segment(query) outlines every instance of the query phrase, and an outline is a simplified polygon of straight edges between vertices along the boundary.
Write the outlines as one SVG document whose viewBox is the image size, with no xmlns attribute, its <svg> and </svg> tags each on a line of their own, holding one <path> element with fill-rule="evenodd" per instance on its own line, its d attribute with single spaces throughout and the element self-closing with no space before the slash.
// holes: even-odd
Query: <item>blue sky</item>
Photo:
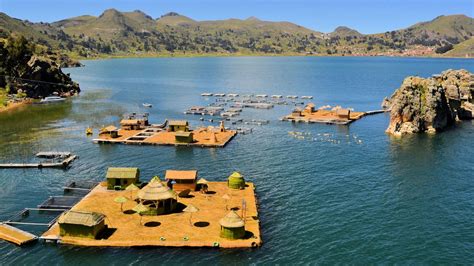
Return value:
<svg viewBox="0 0 474 266">
<path fill-rule="evenodd" d="M 0 11 L 17 18 L 26 19 L 35 22 L 51 22 L 70 17 L 87 14 L 98 16 L 107 8 L 115 8 L 121 11 L 141 10 L 155 18 L 169 11 L 174 11 L 197 20 L 210 20 L 232 18 L 244 18 L 255 16 L 263 20 L 278 21 L 290 21 L 309 28 L 325 32 L 331 32 L 336 26 L 344 25 L 358 30 L 363 33 L 374 33 L 407 27 L 417 22 L 430 20 L 440 15 L 463 14 L 474 17 L 474 0 L 316 0 L 195 0 L 104 0 L 100 1 L 88 0 L 0 0 Z"/>
</svg>

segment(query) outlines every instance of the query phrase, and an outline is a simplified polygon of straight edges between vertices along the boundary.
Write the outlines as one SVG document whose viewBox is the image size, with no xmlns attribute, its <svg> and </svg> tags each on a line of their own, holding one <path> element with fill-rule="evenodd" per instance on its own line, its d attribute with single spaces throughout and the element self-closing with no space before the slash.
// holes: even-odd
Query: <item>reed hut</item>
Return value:
<svg viewBox="0 0 474 266">
<path fill-rule="evenodd" d="M 197 186 L 197 182 L 198 172 L 197 170 L 167 170 L 165 174 L 165 180 L 171 184 L 173 190 L 178 192 L 183 191 L 187 189 L 190 189 L 191 191 L 195 191 Z"/>
<path fill-rule="evenodd" d="M 349 120 L 350 118 L 350 110 L 346 109 L 338 109 L 336 112 L 337 117 L 340 119 Z"/>
<path fill-rule="evenodd" d="M 145 121 L 137 119 L 124 119 L 120 121 L 121 128 L 125 130 L 140 130 L 145 128 Z"/>
<path fill-rule="evenodd" d="M 194 143 L 193 132 L 182 132 L 180 131 L 175 133 L 175 141 L 179 143 Z"/>
<path fill-rule="evenodd" d="M 111 137 L 111 138 L 115 138 L 119 137 L 118 133 L 118 129 L 115 126 L 111 125 L 106 127 L 105 127 L 100 130 L 99 132 L 99 136 L 103 135 L 107 135 Z"/>
<path fill-rule="evenodd" d="M 299 108 L 295 108 L 292 112 L 291 116 L 295 117 L 299 117 L 302 116 L 302 110 Z"/>
<path fill-rule="evenodd" d="M 245 187 L 245 181 L 243 176 L 238 172 L 233 172 L 228 178 L 228 187 L 234 189 L 244 189 Z"/>
<path fill-rule="evenodd" d="M 139 178 L 140 172 L 138 168 L 123 168 L 109 167 L 106 175 L 107 183 L 107 189 L 112 190 L 123 190 L 132 184 L 136 184 L 139 182 Z"/>
<path fill-rule="evenodd" d="M 105 221 L 105 215 L 100 213 L 83 211 L 76 211 L 70 210 L 62 214 L 58 220 L 60 231 L 60 236 L 64 236 L 81 237 L 87 238 L 96 239 L 99 234 L 106 228 Z"/>
<path fill-rule="evenodd" d="M 304 111 L 305 113 L 309 113 L 310 114 L 314 112 L 315 110 L 315 104 L 311 103 L 309 103 L 305 106 Z"/>
<path fill-rule="evenodd" d="M 149 211 L 142 213 L 144 215 L 157 215 L 169 213 L 173 212 L 176 208 L 177 204 L 177 194 L 162 182 L 158 181 L 153 181 L 144 187 L 137 193 L 137 197 L 142 204 L 149 207 Z"/>
<path fill-rule="evenodd" d="M 220 237 L 230 239 L 240 239 L 244 238 L 245 234 L 245 223 L 243 219 L 234 211 L 230 211 L 225 217 L 219 220 L 219 221 L 221 228 L 220 233 Z"/>
<path fill-rule="evenodd" d="M 169 123 L 169 131 L 173 132 L 177 132 L 181 131 L 184 132 L 188 132 L 189 130 L 189 125 L 188 121 L 182 120 L 171 120 Z"/>
</svg>

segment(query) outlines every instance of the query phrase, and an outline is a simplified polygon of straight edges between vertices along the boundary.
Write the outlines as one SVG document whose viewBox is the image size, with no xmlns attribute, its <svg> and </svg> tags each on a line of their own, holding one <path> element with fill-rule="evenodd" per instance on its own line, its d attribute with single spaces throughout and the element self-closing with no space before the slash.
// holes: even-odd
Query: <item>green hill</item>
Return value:
<svg viewBox="0 0 474 266">
<path fill-rule="evenodd" d="M 445 53 L 446 56 L 459 57 L 474 57 L 474 37 L 471 37 L 471 38 L 454 46 L 453 49 Z"/>
<path fill-rule="evenodd" d="M 454 46 L 474 36 L 474 20 L 464 15 L 440 16 L 431 21 L 418 23 L 405 29 L 390 31 L 383 33 L 365 35 L 347 27 L 339 27 L 333 32 L 326 34 L 303 27 L 290 22 L 276 22 L 264 21 L 254 17 L 246 19 L 232 19 L 209 21 L 197 21 L 174 12 L 167 13 L 156 20 L 141 11 L 122 12 L 110 8 L 98 16 L 79 16 L 52 23 L 32 23 L 12 18 L 0 12 L 0 33 L 16 33 L 24 36 L 52 49 L 57 49 L 76 57 L 182 55 L 186 54 L 197 55 L 251 55 L 255 54 L 284 55 L 328 54 L 343 55 L 412 55 L 425 56 L 442 55 Z"/>
</svg>

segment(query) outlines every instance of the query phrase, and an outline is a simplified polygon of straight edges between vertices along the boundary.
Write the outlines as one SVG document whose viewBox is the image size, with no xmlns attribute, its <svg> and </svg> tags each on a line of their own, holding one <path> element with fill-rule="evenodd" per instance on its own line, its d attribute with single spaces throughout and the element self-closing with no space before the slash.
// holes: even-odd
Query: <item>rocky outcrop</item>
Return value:
<svg viewBox="0 0 474 266">
<path fill-rule="evenodd" d="M 427 79 L 418 77 L 407 77 L 402 84 L 389 99 L 384 99 L 382 107 L 391 110 L 390 115 L 390 124 L 386 131 L 387 133 L 400 136 L 405 134 L 425 132 L 434 133 L 442 130 L 454 124 L 455 120 L 470 119 L 474 118 L 474 106 L 473 102 L 474 90 L 474 75 L 466 70 L 448 70 Z"/>
<path fill-rule="evenodd" d="M 36 98 L 40 98 L 55 94 L 63 96 L 70 96 L 80 92 L 79 85 L 75 82 L 72 81 L 68 74 L 63 73 L 60 67 L 55 62 L 48 58 L 44 57 L 40 57 L 33 55 L 27 63 L 20 76 L 21 79 L 16 79 L 12 80 L 12 89 L 21 90 L 27 97 Z"/>
</svg>

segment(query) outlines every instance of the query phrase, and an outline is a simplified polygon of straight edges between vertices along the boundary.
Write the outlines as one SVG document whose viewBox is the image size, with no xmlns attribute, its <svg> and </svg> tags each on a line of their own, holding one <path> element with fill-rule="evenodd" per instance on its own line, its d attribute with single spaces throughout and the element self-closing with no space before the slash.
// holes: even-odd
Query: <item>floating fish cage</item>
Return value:
<svg viewBox="0 0 474 266">
<path fill-rule="evenodd" d="M 37 206 L 37 208 L 42 209 L 69 209 L 73 207 L 81 198 L 82 197 L 70 196 L 50 196 L 49 198 L 44 201 L 44 202 Z"/>
</svg>

